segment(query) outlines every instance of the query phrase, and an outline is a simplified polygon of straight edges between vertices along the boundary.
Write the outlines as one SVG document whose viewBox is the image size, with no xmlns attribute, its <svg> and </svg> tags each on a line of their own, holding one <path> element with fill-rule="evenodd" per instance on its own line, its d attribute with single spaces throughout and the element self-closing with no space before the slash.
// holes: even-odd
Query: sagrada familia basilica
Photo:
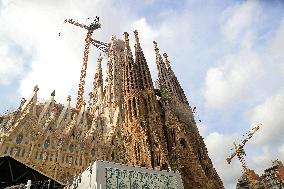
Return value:
<svg viewBox="0 0 284 189">
<path fill-rule="evenodd" d="M 158 73 L 158 84 L 154 87 L 150 72 L 138 36 L 138 32 L 134 30 L 135 42 L 135 49 L 133 54 L 129 44 L 129 34 L 125 32 L 123 40 L 112 37 L 107 55 L 108 61 L 105 80 L 103 79 L 102 66 L 102 57 L 98 58 L 96 71 L 91 92 L 89 94 L 89 100 L 82 104 L 80 109 L 72 108 L 70 104 L 72 98 L 68 96 L 64 105 L 56 102 L 55 92 L 51 93 L 50 99 L 44 102 L 38 100 L 39 87 L 35 86 L 31 97 L 27 100 L 23 99 L 17 110 L 0 118 L 1 127 L 0 138 L 0 157 L 8 156 L 52 179 L 63 184 L 70 182 L 74 176 L 84 171 L 93 161 L 100 160 L 152 168 L 159 170 L 179 170 L 185 188 L 223 189 L 223 184 L 214 168 L 210 159 L 203 139 L 198 130 L 192 109 L 178 80 L 172 68 L 166 53 L 160 53 L 157 43 L 153 41 Z"/>
</svg>

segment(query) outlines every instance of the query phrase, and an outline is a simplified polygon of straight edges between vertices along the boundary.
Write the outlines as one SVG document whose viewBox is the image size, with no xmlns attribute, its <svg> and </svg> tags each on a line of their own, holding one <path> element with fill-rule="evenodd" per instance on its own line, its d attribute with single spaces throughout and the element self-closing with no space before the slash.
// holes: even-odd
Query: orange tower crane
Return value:
<svg viewBox="0 0 284 189">
<path fill-rule="evenodd" d="M 72 19 L 67 19 L 63 22 L 65 23 L 69 23 L 74 25 L 85 29 L 88 31 L 85 40 L 85 46 L 84 51 L 83 62 L 81 70 L 80 81 L 77 96 L 77 100 L 76 109 L 79 110 L 80 110 L 84 102 L 83 98 L 84 92 L 85 82 L 87 66 L 88 59 L 89 53 L 90 44 L 95 41 L 91 38 L 94 31 L 95 30 L 100 28 L 101 26 L 101 24 L 99 22 L 99 17 L 95 17 L 97 18 L 89 25 L 81 24 L 77 22 Z"/>
<path fill-rule="evenodd" d="M 230 164 L 232 159 L 236 156 L 237 156 L 243 168 L 245 174 L 246 174 L 249 184 L 252 188 L 256 188 L 255 183 L 254 185 L 254 180 L 252 177 L 251 172 L 246 163 L 244 157 L 246 155 L 244 149 L 245 144 L 249 141 L 256 132 L 257 131 L 258 131 L 262 124 L 258 124 L 258 125 L 250 130 L 247 134 L 246 138 L 242 140 L 240 144 L 237 145 L 234 141 L 233 145 L 234 144 L 235 151 L 226 159 L 228 163 L 229 164 Z"/>
</svg>

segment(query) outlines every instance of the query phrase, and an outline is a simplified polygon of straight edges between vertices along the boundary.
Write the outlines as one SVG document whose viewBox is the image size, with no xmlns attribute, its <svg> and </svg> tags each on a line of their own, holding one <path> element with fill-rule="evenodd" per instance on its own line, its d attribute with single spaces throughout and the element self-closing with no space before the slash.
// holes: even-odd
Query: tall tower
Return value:
<svg viewBox="0 0 284 189">
<path fill-rule="evenodd" d="M 125 119 L 124 129 L 125 128 L 126 141 L 125 141 L 128 157 L 131 163 L 138 165 L 150 167 L 159 167 L 163 165 L 167 166 L 167 157 L 165 147 L 164 138 L 157 108 L 157 104 L 154 93 L 154 90 L 150 74 L 142 49 L 140 45 L 137 31 L 135 31 L 135 63 L 134 61 L 129 44 L 128 33 L 124 32 L 125 38 L 125 44 L 124 81 L 124 97 Z"/>
<path fill-rule="evenodd" d="M 165 135 L 167 139 L 167 143 L 168 149 L 170 166 L 174 169 L 179 170 L 183 178 L 184 185 L 188 188 L 223 188 L 222 182 L 218 176 L 207 153 L 208 153 L 203 140 L 198 131 L 192 112 L 185 95 L 172 69 L 168 60 L 167 54 L 164 53 L 164 59 L 163 61 L 156 42 L 153 42 L 156 55 L 156 62 L 158 70 L 158 80 L 160 87 L 160 96 L 161 114 L 163 118 L 163 123 L 165 126 Z"/>
</svg>

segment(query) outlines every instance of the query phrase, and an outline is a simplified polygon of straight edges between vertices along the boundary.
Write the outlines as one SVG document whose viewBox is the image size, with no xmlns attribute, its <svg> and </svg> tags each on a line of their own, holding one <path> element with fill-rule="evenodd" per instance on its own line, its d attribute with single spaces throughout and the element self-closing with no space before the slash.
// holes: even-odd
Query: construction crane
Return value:
<svg viewBox="0 0 284 189">
<path fill-rule="evenodd" d="M 226 159 L 228 163 L 229 164 L 230 164 L 232 159 L 236 156 L 237 156 L 243 168 L 245 174 L 246 174 L 249 184 L 252 188 L 256 188 L 252 177 L 251 172 L 247 165 L 245 161 L 244 156 L 246 156 L 244 149 L 245 144 L 249 141 L 252 137 L 259 129 L 262 125 L 263 124 L 258 124 L 257 126 L 253 128 L 247 133 L 246 132 L 247 136 L 241 142 L 241 143 L 237 145 L 234 141 L 233 145 L 234 144 L 235 151 Z"/>
<path fill-rule="evenodd" d="M 69 23 L 71 24 L 87 30 L 88 31 L 85 40 L 85 45 L 83 58 L 83 62 L 81 70 L 80 81 L 78 90 L 77 94 L 77 98 L 76 109 L 79 111 L 84 103 L 83 95 L 84 95 L 85 80 L 86 76 L 87 65 L 89 53 L 90 44 L 92 44 L 101 50 L 105 53 L 109 52 L 108 51 L 109 44 L 107 43 L 101 42 L 97 40 L 92 39 L 92 36 L 93 32 L 101 27 L 101 25 L 99 22 L 99 17 L 96 17 L 90 25 L 88 25 L 82 24 L 72 19 L 68 19 L 64 20 L 64 23 Z"/>
</svg>

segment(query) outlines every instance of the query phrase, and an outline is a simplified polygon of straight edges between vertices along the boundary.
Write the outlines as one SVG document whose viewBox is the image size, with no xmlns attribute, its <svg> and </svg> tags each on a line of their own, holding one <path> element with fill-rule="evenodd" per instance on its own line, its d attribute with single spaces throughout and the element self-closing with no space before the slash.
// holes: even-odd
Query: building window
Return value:
<svg viewBox="0 0 284 189">
<path fill-rule="evenodd" d="M 69 151 L 71 154 L 74 150 L 74 146 L 75 145 L 71 144 L 69 146 Z"/>
<path fill-rule="evenodd" d="M 47 140 L 45 140 L 44 144 L 44 148 L 47 149 L 49 147 L 50 141 L 48 138 Z"/>
<path fill-rule="evenodd" d="M 169 131 L 171 131 L 171 138 L 173 142 L 173 146 L 177 145 L 176 144 L 176 136 L 175 129 L 173 128 Z"/>
<path fill-rule="evenodd" d="M 24 157 L 25 153 L 25 149 L 22 149 L 22 151 L 21 156 Z"/>
<path fill-rule="evenodd" d="M 156 165 L 159 166 L 160 166 L 160 153 L 157 153 L 156 156 Z"/>
<path fill-rule="evenodd" d="M 21 132 L 16 138 L 16 142 L 17 144 L 21 144 L 21 143 L 23 140 L 23 134 Z"/>
<path fill-rule="evenodd" d="M 133 102 L 132 100 L 133 105 L 134 117 L 137 117 L 137 113 L 136 104 L 136 100 L 134 96 L 133 98 Z"/>
<path fill-rule="evenodd" d="M 188 147 L 187 146 L 187 144 L 184 138 L 181 138 L 180 141 L 180 145 L 184 148 Z"/>
<path fill-rule="evenodd" d="M 96 155 L 96 150 L 93 148 L 91 151 L 91 155 L 94 156 Z"/>
<path fill-rule="evenodd" d="M 135 143 L 135 149 L 136 159 L 139 160 L 140 160 L 140 155 L 141 157 L 140 150 L 140 144 L 136 142 Z"/>
<path fill-rule="evenodd" d="M 112 152 L 111 157 L 114 162 L 115 159 L 115 155 L 113 151 Z"/>
</svg>

